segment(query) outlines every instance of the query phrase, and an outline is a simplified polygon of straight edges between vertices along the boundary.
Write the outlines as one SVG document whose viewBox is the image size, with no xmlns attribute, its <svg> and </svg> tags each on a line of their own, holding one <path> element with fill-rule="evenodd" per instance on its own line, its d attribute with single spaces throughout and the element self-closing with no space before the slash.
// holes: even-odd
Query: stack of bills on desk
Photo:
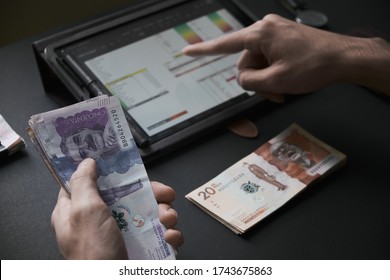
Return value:
<svg viewBox="0 0 390 280">
<path fill-rule="evenodd" d="M 327 175 L 335 169 L 345 164 L 346 156 L 313 136 L 297 125 L 293 124 L 277 136 L 260 147 L 252 153 L 239 161 L 205 184 L 185 196 L 187 198 L 237 234 L 242 234 L 280 207 L 304 189 L 309 185 Z"/>
<path fill-rule="evenodd" d="M 98 169 L 98 183 L 100 195 L 107 205 L 115 218 L 124 237 L 130 259 L 175 259 L 172 248 L 164 241 L 164 229 L 158 218 L 158 207 L 152 191 L 150 182 L 119 102 L 116 97 L 101 96 L 77 104 L 52 111 L 32 116 L 29 121 L 29 134 L 33 142 L 41 153 L 49 169 L 60 184 L 70 193 L 69 181 L 78 164 L 85 158 L 95 158 Z"/>
<path fill-rule="evenodd" d="M 8 156 L 13 154 L 21 149 L 25 147 L 25 143 L 22 137 L 19 136 L 12 128 L 3 117 L 4 116 L 0 115 L 0 160 L 8 158 Z"/>
</svg>

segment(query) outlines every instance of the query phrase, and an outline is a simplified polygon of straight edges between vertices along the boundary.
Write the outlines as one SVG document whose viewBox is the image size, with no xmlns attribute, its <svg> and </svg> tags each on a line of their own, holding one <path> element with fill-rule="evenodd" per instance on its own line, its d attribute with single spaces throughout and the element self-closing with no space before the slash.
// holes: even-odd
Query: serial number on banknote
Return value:
<svg viewBox="0 0 390 280">
<path fill-rule="evenodd" d="M 232 266 L 228 267 L 218 266 L 220 267 L 213 267 L 213 275 L 233 275 L 231 276 L 238 275 L 249 275 L 264 276 L 268 276 L 272 275 L 273 271 L 272 272 L 272 267 L 247 267 L 243 266 L 237 267 Z"/>
<path fill-rule="evenodd" d="M 124 130 L 122 127 L 121 122 L 116 110 L 114 109 L 112 110 L 111 111 L 111 116 L 113 117 L 113 121 L 116 127 L 117 136 L 120 142 L 124 148 L 128 147 L 129 145 L 127 138 L 126 140 L 126 135 Z"/>
</svg>

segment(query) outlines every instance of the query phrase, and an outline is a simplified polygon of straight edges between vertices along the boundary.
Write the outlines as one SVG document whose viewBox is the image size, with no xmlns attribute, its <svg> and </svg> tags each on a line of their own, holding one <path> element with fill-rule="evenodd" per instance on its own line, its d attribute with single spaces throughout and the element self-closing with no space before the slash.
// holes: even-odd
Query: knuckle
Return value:
<svg viewBox="0 0 390 280">
<path fill-rule="evenodd" d="M 263 21 L 270 23 L 275 22 L 280 20 L 282 18 L 279 15 L 275 14 L 274 14 L 270 13 L 272 14 L 267 14 L 267 15 L 263 17 Z"/>
<path fill-rule="evenodd" d="M 165 226 L 170 227 L 175 226 L 177 223 L 177 213 L 175 209 L 174 209 L 169 205 L 165 207 L 171 207 L 168 209 L 163 209 L 162 211 L 161 207 L 159 213 L 159 218 L 162 224 L 163 223 Z"/>
<path fill-rule="evenodd" d="M 268 32 L 270 34 L 272 34 L 279 24 L 280 26 L 281 20 L 282 18 L 279 16 L 275 14 L 269 14 L 265 16 L 261 22 L 262 24 L 262 28 Z"/>
<path fill-rule="evenodd" d="M 95 215 L 99 213 L 102 213 L 108 210 L 108 209 L 104 202 L 99 200 L 90 200 L 92 201 L 87 201 L 84 203 L 76 205 L 73 206 L 70 215 L 71 215 L 71 219 L 76 221 L 79 220 L 84 220 L 86 216 L 87 217 L 90 217 L 91 215 Z"/>
<path fill-rule="evenodd" d="M 76 172 L 73 173 L 70 179 L 70 185 L 78 185 L 78 183 L 82 181 L 84 177 L 85 176 L 83 176 L 76 171 Z"/>
<path fill-rule="evenodd" d="M 281 19 L 279 18 L 281 17 L 276 14 L 267 14 L 269 15 L 265 15 L 263 18 L 263 20 L 268 21 L 275 21 L 279 19 Z"/>
<path fill-rule="evenodd" d="M 261 34 L 263 30 L 262 27 L 263 26 L 256 26 L 250 30 L 249 31 L 245 33 L 244 38 L 244 42 L 248 45 L 253 43 L 251 42 L 257 42 L 258 39 L 261 38 Z"/>
</svg>

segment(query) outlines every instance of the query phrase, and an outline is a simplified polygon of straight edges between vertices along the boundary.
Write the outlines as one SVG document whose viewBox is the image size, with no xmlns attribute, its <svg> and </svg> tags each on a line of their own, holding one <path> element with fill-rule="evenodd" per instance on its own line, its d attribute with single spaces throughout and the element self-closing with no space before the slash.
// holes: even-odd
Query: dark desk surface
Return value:
<svg viewBox="0 0 390 280">
<path fill-rule="evenodd" d="M 261 131 L 260 137 L 255 140 L 244 139 L 221 130 L 160 160 L 147 168 L 150 179 L 161 181 L 174 187 L 177 192 L 176 207 L 180 215 L 179 227 L 186 237 L 186 243 L 180 250 L 179 259 L 390 259 L 390 185 L 389 181 L 390 135 L 390 121 L 389 98 L 383 99 L 359 87 L 348 85 L 335 85 L 265 111 L 260 111 L 251 117 Z M 74 101 L 68 96 L 54 96 L 44 92 L 30 43 L 37 38 L 30 38 L 0 49 L 0 112 L 10 124 L 28 143 L 27 149 L 16 155 L 5 164 L 0 165 L 0 255 L 1 259 L 61 259 L 50 225 L 50 217 L 57 198 L 58 186 L 31 144 L 25 130 L 30 115 L 61 107 Z M 248 154 L 294 121 L 324 141 L 347 154 L 349 158 L 346 167 L 308 189 L 243 236 L 236 235 L 185 199 L 184 195 L 207 181 L 229 166 Z M 313 1 L 308 1 L 311 7 L 325 12 L 330 17 L 329 30 L 346 33 L 358 30 L 373 31 L 386 36 L 390 35 L 390 24 L 385 0 L 343 1 Z M 247 0 L 243 1 L 259 18 L 270 12 L 290 17 L 275 0 L 258 1 Z"/>
</svg>

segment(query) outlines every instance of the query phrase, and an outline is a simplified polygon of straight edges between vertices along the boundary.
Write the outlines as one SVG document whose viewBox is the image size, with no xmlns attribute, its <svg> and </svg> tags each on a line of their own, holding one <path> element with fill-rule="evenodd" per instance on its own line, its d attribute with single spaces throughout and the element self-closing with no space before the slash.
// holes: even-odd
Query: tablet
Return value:
<svg viewBox="0 0 390 280">
<path fill-rule="evenodd" d="M 69 75 L 65 79 L 76 81 L 83 90 L 88 92 L 90 97 L 102 94 L 114 95 L 118 97 L 125 112 L 136 142 L 144 158 L 167 152 L 232 120 L 240 114 L 263 101 L 253 93 L 244 91 L 236 81 L 236 64 L 240 54 L 193 57 L 185 56 L 181 51 L 186 45 L 206 41 L 238 30 L 254 22 L 250 17 L 231 1 L 225 0 L 194 0 L 192 1 L 156 1 L 145 8 L 90 26 L 61 38 L 45 47 L 45 55 L 61 69 L 56 74 Z"/>
</svg>

